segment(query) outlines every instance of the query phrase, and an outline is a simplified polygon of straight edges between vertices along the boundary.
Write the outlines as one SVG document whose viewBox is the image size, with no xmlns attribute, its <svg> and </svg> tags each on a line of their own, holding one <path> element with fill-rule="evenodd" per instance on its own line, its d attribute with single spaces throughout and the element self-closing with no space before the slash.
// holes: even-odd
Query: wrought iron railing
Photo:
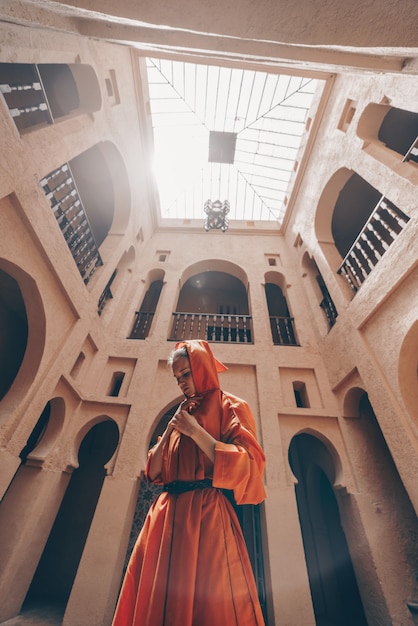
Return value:
<svg viewBox="0 0 418 626">
<path fill-rule="evenodd" d="M 354 292 L 356 293 L 373 268 L 391 245 L 397 236 L 408 222 L 410 218 L 386 198 L 382 197 L 348 252 L 343 262 L 337 272 L 345 278 Z"/>
<path fill-rule="evenodd" d="M 98 315 L 101 315 L 105 307 L 108 300 L 114 298 L 111 290 L 111 286 L 117 274 L 117 269 L 115 269 L 113 273 L 101 295 L 98 301 Z"/>
<path fill-rule="evenodd" d="M 169 340 L 178 341 L 192 339 L 202 339 L 211 342 L 242 343 L 252 343 L 252 321 L 251 316 L 245 315 L 212 314 L 204 313 L 174 312 L 172 328 Z"/>
<path fill-rule="evenodd" d="M 337 310 L 329 294 L 326 294 L 322 300 L 319 305 L 323 310 L 327 319 L 330 329 L 335 324 L 338 314 Z"/>
<path fill-rule="evenodd" d="M 317 282 L 320 289 L 323 297 L 319 305 L 323 310 L 328 322 L 329 328 L 333 327 L 336 321 L 338 314 L 337 310 L 329 292 L 326 284 L 318 269 L 318 273 L 316 277 Z"/>
<path fill-rule="evenodd" d="M 85 284 L 89 282 L 95 271 L 103 263 L 89 223 L 88 218 L 79 195 L 70 167 L 69 163 L 65 163 L 59 168 L 50 173 L 40 181 L 45 194 L 51 205 L 54 215 Z"/>
<path fill-rule="evenodd" d="M 9 111 L 18 130 L 22 132 L 31 127 L 41 125 L 51 124 L 54 122 L 52 113 L 49 105 L 48 100 L 37 65 L 27 65 L 28 77 L 23 83 L 18 72 L 16 75 L 16 80 L 9 79 L 7 83 L 0 84 L 0 90 L 8 107 Z"/>
<path fill-rule="evenodd" d="M 270 326 L 274 345 L 291 345 L 295 346 L 299 345 L 296 338 L 294 327 L 294 320 L 292 317 L 278 316 L 270 316 Z"/>
</svg>

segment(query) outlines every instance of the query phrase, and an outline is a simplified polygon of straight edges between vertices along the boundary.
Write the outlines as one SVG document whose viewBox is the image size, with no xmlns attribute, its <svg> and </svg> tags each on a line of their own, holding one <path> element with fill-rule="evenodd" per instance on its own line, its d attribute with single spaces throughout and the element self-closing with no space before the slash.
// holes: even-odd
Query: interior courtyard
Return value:
<svg viewBox="0 0 418 626">
<path fill-rule="evenodd" d="M 198 0 L 147 4 L 130 0 L 0 0 L 0 624 L 7 626 L 110 626 L 130 550 L 158 489 L 143 479 L 147 455 L 182 399 L 166 361 L 177 340 L 205 339 L 229 370 L 220 375 L 222 388 L 246 400 L 255 414 L 258 438 L 266 454 L 265 502 L 237 508 L 252 563 L 266 626 L 411 626 L 418 623 L 418 40 L 416 0 L 329 3 L 274 1 L 205 4 Z M 202 163 L 192 150 L 189 130 L 203 147 Z"/>
</svg>

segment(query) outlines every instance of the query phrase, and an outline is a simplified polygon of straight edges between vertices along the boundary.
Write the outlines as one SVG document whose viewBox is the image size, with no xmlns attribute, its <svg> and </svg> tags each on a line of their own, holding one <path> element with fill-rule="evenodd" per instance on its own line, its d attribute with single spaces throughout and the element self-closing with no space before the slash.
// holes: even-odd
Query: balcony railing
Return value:
<svg viewBox="0 0 418 626">
<path fill-rule="evenodd" d="M 16 81 L 0 84 L 0 92 L 2 93 L 11 115 L 19 132 L 23 132 L 27 129 L 34 126 L 52 124 L 54 121 L 40 74 L 37 65 L 28 65 L 27 70 L 28 74 L 24 83 L 19 78 L 19 74 L 16 75 Z"/>
<path fill-rule="evenodd" d="M 322 277 L 322 276 L 319 272 L 316 278 L 317 282 L 320 289 L 323 297 L 319 305 L 323 310 L 327 319 L 330 330 L 334 326 L 338 313 L 334 303 L 329 292 L 325 282 Z"/>
<path fill-rule="evenodd" d="M 273 341 L 274 345 L 291 345 L 295 346 L 299 345 L 296 339 L 294 328 L 294 319 L 291 317 L 274 316 L 270 316 L 270 324 L 272 336 Z"/>
<path fill-rule="evenodd" d="M 212 342 L 237 343 L 252 343 L 251 317 L 247 315 L 237 315 L 198 313 L 173 312 L 173 320 L 172 329 L 169 340 L 178 341 L 193 339 L 200 339 Z"/>
<path fill-rule="evenodd" d="M 107 301 L 113 298 L 113 295 L 111 290 L 111 286 L 117 274 L 117 269 L 115 269 L 113 273 L 101 295 L 98 301 L 98 315 L 101 315 L 106 305 Z"/>
<path fill-rule="evenodd" d="M 136 316 L 133 328 L 129 337 L 131 339 L 145 339 L 148 337 L 151 325 L 153 320 L 154 312 L 137 311 L 135 314 Z"/>
<path fill-rule="evenodd" d="M 361 285 L 407 223 L 411 219 L 386 198 L 382 197 L 347 254 L 337 273 L 343 275 L 355 294 Z"/>
<path fill-rule="evenodd" d="M 85 284 L 90 280 L 98 266 L 103 265 L 97 245 L 90 227 L 89 221 L 78 192 L 69 164 L 66 163 L 43 178 L 40 182 L 47 198 L 50 202 L 54 215 Z"/>
<path fill-rule="evenodd" d="M 338 313 L 334 304 L 328 293 L 322 300 L 319 305 L 323 310 L 327 319 L 330 328 L 334 327 Z"/>
</svg>

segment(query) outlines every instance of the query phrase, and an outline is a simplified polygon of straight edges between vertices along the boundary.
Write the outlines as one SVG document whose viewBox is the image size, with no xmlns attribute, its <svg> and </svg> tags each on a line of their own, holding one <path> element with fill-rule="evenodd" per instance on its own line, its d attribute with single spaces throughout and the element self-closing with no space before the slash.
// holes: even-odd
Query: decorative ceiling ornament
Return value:
<svg viewBox="0 0 418 626">
<path fill-rule="evenodd" d="M 204 228 L 207 232 L 212 229 L 220 229 L 223 233 L 228 229 L 229 225 L 228 219 L 226 217 L 230 210 L 230 205 L 227 200 L 223 201 L 217 200 L 213 202 L 211 200 L 207 200 L 204 205 L 204 210 L 207 215 L 206 219 L 204 223 Z"/>
</svg>

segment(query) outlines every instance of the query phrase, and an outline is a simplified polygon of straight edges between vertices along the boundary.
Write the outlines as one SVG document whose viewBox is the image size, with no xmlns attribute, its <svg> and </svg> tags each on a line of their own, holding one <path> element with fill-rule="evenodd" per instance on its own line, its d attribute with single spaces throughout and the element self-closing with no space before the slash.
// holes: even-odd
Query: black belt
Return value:
<svg viewBox="0 0 418 626">
<path fill-rule="evenodd" d="M 163 490 L 171 494 L 179 494 L 197 489 L 210 488 L 212 487 L 212 479 L 202 479 L 204 480 L 188 481 L 175 481 L 168 483 L 164 485 Z"/>
</svg>

